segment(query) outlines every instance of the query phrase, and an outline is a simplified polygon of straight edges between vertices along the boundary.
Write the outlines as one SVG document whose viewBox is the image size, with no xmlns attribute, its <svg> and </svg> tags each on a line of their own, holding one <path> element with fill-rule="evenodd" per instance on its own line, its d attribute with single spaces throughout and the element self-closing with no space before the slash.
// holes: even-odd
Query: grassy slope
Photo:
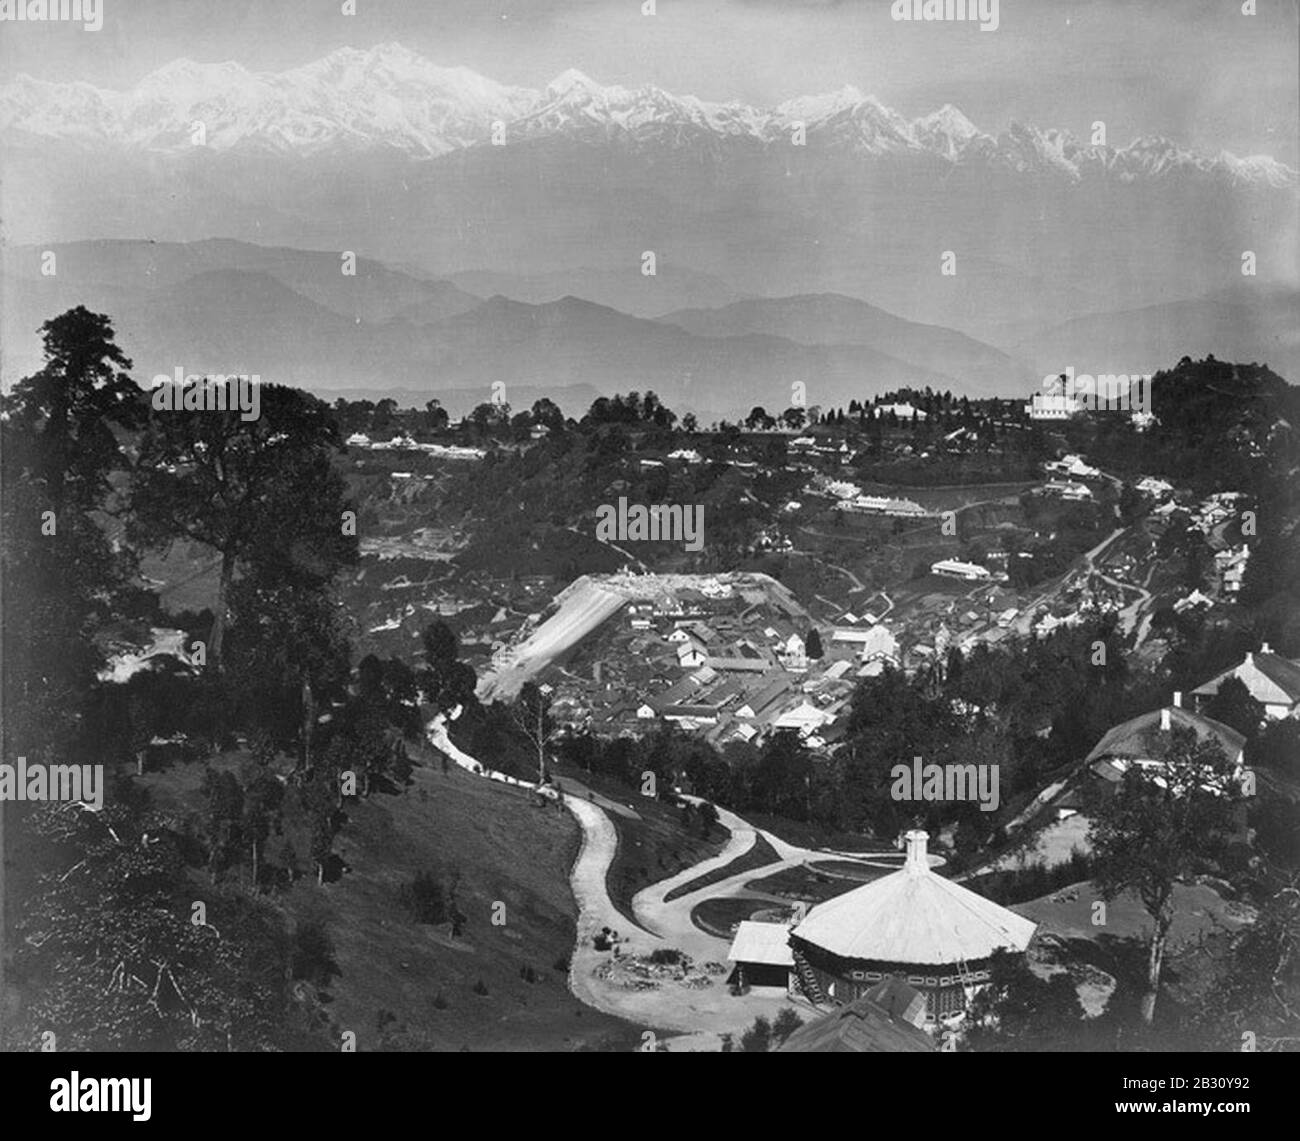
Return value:
<svg viewBox="0 0 1300 1141">
<path fill-rule="evenodd" d="M 767 840 L 760 835 L 755 838 L 755 843 L 748 851 L 721 867 L 697 877 L 669 891 L 665 896 L 665 901 L 671 901 L 744 872 L 758 869 L 777 862 L 780 858 Z"/>
<path fill-rule="evenodd" d="M 729 941 L 734 937 L 736 928 L 740 922 L 752 919 L 757 915 L 764 916 L 759 921 L 783 922 L 790 914 L 790 908 L 784 908 L 768 900 L 756 899 L 748 897 L 724 897 L 704 900 L 692 909 L 691 920 L 698 927 L 708 933 Z"/>
<path fill-rule="evenodd" d="M 578 825 L 566 811 L 538 808 L 527 793 L 477 778 L 453 766 L 447 774 L 426 757 L 406 792 L 351 803 L 333 849 L 350 867 L 339 881 L 318 888 L 310 875 L 276 899 L 293 923 L 309 919 L 324 922 L 334 942 L 340 975 L 330 984 L 328 1010 L 336 1031 L 354 1030 L 360 1049 L 572 1050 L 585 1045 L 633 1049 L 640 1031 L 582 1005 L 567 990 L 567 973 L 555 968 L 574 946 L 576 910 L 567 878 L 579 844 Z M 396 900 L 397 889 L 422 868 L 439 867 L 444 874 L 454 862 L 463 871 L 457 900 L 467 919 L 461 938 L 452 939 L 449 927 L 416 924 Z M 195 809 L 201 765 L 179 766 L 144 778 L 160 808 L 182 811 Z M 505 903 L 505 925 L 492 925 L 493 903 Z M 538 979 L 531 984 L 519 976 L 522 967 L 531 967 Z M 472 992 L 480 978 L 489 989 L 486 997 Z M 380 1011 L 392 1013 L 383 1031 L 378 1030 Z M 238 758 L 226 757 L 217 766 L 234 765 Z M 446 1008 L 433 1005 L 440 992 Z"/>
</svg>

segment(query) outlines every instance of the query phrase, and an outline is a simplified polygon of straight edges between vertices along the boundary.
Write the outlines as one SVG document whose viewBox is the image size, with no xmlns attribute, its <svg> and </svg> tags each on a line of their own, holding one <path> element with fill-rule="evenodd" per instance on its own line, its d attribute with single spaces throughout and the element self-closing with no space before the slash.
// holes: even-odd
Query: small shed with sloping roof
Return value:
<svg viewBox="0 0 1300 1141">
<path fill-rule="evenodd" d="M 729 961 L 736 963 L 735 980 L 743 985 L 780 987 L 788 990 L 794 960 L 789 944 L 789 927 L 783 923 L 770 923 L 747 920 L 738 924 L 728 956 Z"/>
</svg>

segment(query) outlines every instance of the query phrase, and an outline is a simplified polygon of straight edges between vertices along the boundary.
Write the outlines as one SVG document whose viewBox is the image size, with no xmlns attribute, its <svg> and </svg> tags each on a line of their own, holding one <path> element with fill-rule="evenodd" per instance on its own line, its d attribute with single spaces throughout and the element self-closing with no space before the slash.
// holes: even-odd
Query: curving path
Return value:
<svg viewBox="0 0 1300 1141">
<path fill-rule="evenodd" d="M 593 945 L 594 937 L 605 927 L 618 932 L 623 939 L 621 946 L 624 952 L 638 954 L 651 950 L 658 941 L 628 925 L 609 897 L 605 875 L 617 849 L 617 834 L 609 815 L 597 805 L 570 794 L 564 794 L 564 803 L 577 819 L 582 829 L 582 844 L 570 876 L 571 886 L 578 909 L 576 946 L 570 960 L 569 985 L 575 996 L 588 1005 L 606 1012 L 626 1017 L 626 1011 L 606 1000 L 605 992 L 610 990 L 595 977 L 595 968 L 610 958 L 610 953 L 597 951 Z"/>
<path fill-rule="evenodd" d="M 870 865 L 871 855 L 805 848 L 792 845 L 719 806 L 719 820 L 731 833 L 723 851 L 639 892 L 632 901 L 633 913 L 646 930 L 636 929 L 617 911 L 608 893 L 606 875 L 617 850 L 617 831 L 607 811 L 599 804 L 563 790 L 559 794 L 582 828 L 582 845 L 569 877 L 578 912 L 576 945 L 571 958 L 569 984 L 574 996 L 589 1006 L 648 1029 L 687 1036 L 675 1039 L 675 1048 L 716 1050 L 722 1034 L 740 1035 L 761 1014 L 771 1019 L 784 1007 L 797 1008 L 806 1020 L 811 1013 L 806 1004 L 794 1002 L 778 991 L 756 992 L 733 998 L 719 977 L 708 987 L 690 989 L 672 982 L 647 990 L 632 990 L 612 984 L 596 972 L 615 956 L 595 949 L 593 939 L 605 926 L 620 933 L 619 954 L 641 956 L 663 946 L 682 950 L 698 964 L 713 961 L 725 964 L 730 942 L 704 932 L 691 921 L 691 910 L 705 899 L 735 896 L 786 903 L 784 899 L 746 886 L 750 880 L 816 860 L 848 860 Z M 751 868 L 667 902 L 664 897 L 674 888 L 726 865 L 750 851 L 760 835 L 775 850 L 778 859 L 760 868 Z M 428 741 L 463 768 L 485 777 L 529 789 L 537 786 L 492 770 L 458 748 L 448 737 L 445 716 L 439 715 L 425 728 Z"/>
<path fill-rule="evenodd" d="M 869 854 L 806 848 L 790 844 L 768 831 L 756 827 L 728 810 L 716 806 L 721 823 L 731 831 L 731 838 L 721 854 L 639 891 L 632 901 L 633 911 L 638 921 L 669 945 L 679 948 L 698 960 L 716 959 L 724 962 L 731 942 L 702 931 L 691 919 L 691 913 L 698 904 L 711 898 L 748 898 L 788 905 L 790 900 L 747 886 L 751 881 L 772 875 L 786 869 L 828 859 L 858 863 L 868 867 L 880 867 Z M 776 860 L 757 868 L 752 867 L 669 901 L 664 897 L 676 888 L 727 864 L 750 850 L 760 835 L 776 853 Z M 930 855 L 932 867 L 945 863 L 941 856 Z M 889 870 L 897 870 L 898 864 L 890 864 Z"/>
</svg>

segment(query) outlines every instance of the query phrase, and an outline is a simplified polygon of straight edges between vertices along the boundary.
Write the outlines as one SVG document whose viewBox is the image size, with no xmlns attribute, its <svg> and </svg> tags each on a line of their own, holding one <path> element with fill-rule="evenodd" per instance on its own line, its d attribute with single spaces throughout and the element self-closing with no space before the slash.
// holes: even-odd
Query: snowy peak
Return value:
<svg viewBox="0 0 1300 1141">
<path fill-rule="evenodd" d="M 545 93 L 556 98 L 589 98 L 602 92 L 602 87 L 584 73 L 576 69 L 566 69 L 546 86 Z"/>
<path fill-rule="evenodd" d="M 855 87 L 847 84 L 837 92 L 799 97 L 781 104 L 775 111 L 784 120 L 811 123 L 822 122 L 863 102 L 866 97 Z"/>
<path fill-rule="evenodd" d="M 929 114 L 914 120 L 911 125 L 912 134 L 920 144 L 933 150 L 951 160 L 955 160 L 974 138 L 983 137 L 980 132 L 960 110 L 949 103 Z"/>
<path fill-rule="evenodd" d="M 1297 173 L 1267 156 L 1200 155 L 1162 139 L 1140 139 L 1123 148 L 1082 146 L 1070 133 L 1013 123 L 996 136 L 982 131 L 951 103 L 911 121 L 854 86 L 789 100 L 774 108 L 711 102 L 649 86 L 603 85 L 578 69 L 566 69 L 540 90 L 502 85 L 467 68 L 439 66 L 396 42 L 366 48 L 341 48 L 311 63 L 280 73 L 253 73 L 235 62 L 205 63 L 179 58 L 147 76 L 128 92 L 105 91 L 83 83 L 51 84 L 22 75 L 0 90 L 0 134 L 141 152 L 176 152 L 194 147 L 194 124 L 203 124 L 203 143 L 210 151 L 254 151 L 302 155 L 392 150 L 420 160 L 491 143 L 504 127 L 505 142 L 552 140 L 640 149 L 691 148 L 721 156 L 732 146 L 766 150 L 789 144 L 792 130 L 801 127 L 809 149 L 865 158 L 907 157 L 953 164 L 980 164 L 1008 172 L 1081 181 L 1088 178 L 1155 179 L 1190 173 L 1243 186 L 1292 187 Z"/>
<path fill-rule="evenodd" d="M 203 64 L 182 56 L 145 77 L 136 88 L 137 92 L 144 90 L 166 89 L 169 93 L 179 89 L 190 89 L 198 91 L 207 91 L 223 86 L 237 85 L 252 79 L 252 74 L 240 65 L 232 61 L 213 64 Z"/>
<path fill-rule="evenodd" d="M 967 139 L 979 133 L 977 129 L 961 111 L 950 103 L 946 103 L 942 107 L 928 115 L 918 118 L 913 125 L 920 129 L 938 131 L 956 138 Z"/>
</svg>

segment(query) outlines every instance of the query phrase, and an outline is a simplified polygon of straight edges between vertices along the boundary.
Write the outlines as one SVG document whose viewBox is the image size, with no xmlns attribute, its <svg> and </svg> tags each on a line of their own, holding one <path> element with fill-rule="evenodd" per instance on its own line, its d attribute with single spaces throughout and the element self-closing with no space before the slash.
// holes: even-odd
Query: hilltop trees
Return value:
<svg viewBox="0 0 1300 1141">
<path fill-rule="evenodd" d="M 356 559 L 355 528 L 348 529 L 342 479 L 331 467 L 331 456 L 342 447 L 335 421 L 325 404 L 304 392 L 269 384 L 260 389 L 261 416 L 247 421 L 239 410 L 181 414 L 155 410 L 142 437 L 129 535 L 136 543 L 157 547 L 181 538 L 203 543 L 220 553 L 218 589 L 208 653 L 209 663 L 221 669 L 235 575 L 259 570 L 262 581 L 292 585 L 299 590 L 322 587 L 341 566 Z"/>
<path fill-rule="evenodd" d="M 669 429 L 677 420 L 677 415 L 665 406 L 654 392 L 648 390 L 643 399 L 638 392 L 632 391 L 625 396 L 617 394 L 612 397 L 598 397 L 580 423 L 595 426 L 610 424 L 633 425 L 644 423 L 662 429 Z"/>
<path fill-rule="evenodd" d="M 41 329 L 46 362 L 39 372 L 18 382 L 5 403 L 15 434 L 14 447 L 23 442 L 31 478 L 44 482 L 50 506 L 58 513 L 66 504 L 83 509 L 98 506 L 109 489 L 108 474 L 124 465 L 124 458 L 113 427 L 138 427 L 145 413 L 140 390 L 127 374 L 132 364 L 116 343 L 110 319 L 79 306 L 45 323 Z"/>
<path fill-rule="evenodd" d="M 422 427 L 426 432 L 433 433 L 445 429 L 449 421 L 449 414 L 437 398 L 430 398 L 425 405 Z"/>
<path fill-rule="evenodd" d="M 565 426 L 565 420 L 562 410 L 551 399 L 543 397 L 535 401 L 531 409 L 531 420 L 533 424 L 545 427 L 554 432 L 562 431 Z"/>
<path fill-rule="evenodd" d="M 135 564 L 130 552 L 112 547 L 94 514 L 114 505 L 112 478 L 129 464 L 115 433 L 138 423 L 141 416 L 140 391 L 124 373 L 131 363 L 117 346 L 109 318 L 77 307 L 43 325 L 45 364 L 39 372 L 18 382 L 11 395 L 0 400 L 6 418 L 0 423 L 0 566 L 3 572 L 2 618 L 5 644 L 1 717 L 5 725 L 5 745 L 29 756 L 64 752 L 77 734 L 79 713 L 102 659 L 93 637 L 116 617 L 147 610 L 143 592 L 130 586 Z"/>
<path fill-rule="evenodd" d="M 458 705 L 465 705 L 473 698 L 477 683 L 477 678 L 472 667 L 458 660 L 459 647 L 454 632 L 440 619 L 427 626 L 422 636 L 425 659 L 425 667 L 417 676 L 419 686 L 427 701 L 434 705 L 439 712 L 448 712 Z"/>
</svg>

